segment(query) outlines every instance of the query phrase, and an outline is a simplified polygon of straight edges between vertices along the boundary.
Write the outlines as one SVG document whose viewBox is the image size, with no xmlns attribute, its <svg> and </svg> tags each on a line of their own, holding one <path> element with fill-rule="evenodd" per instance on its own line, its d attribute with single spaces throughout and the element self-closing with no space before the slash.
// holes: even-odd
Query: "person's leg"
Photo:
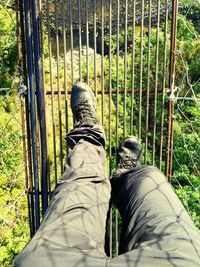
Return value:
<svg viewBox="0 0 200 267">
<path fill-rule="evenodd" d="M 109 208 L 110 194 L 110 183 L 106 176 L 106 160 L 104 146 L 105 143 L 103 130 L 97 123 L 92 126 L 77 127 L 67 135 L 67 141 L 72 149 L 68 157 L 66 166 L 60 182 L 53 192 L 49 207 L 45 215 L 42 223 L 39 229 L 33 238 L 16 258 L 14 264 L 15 267 L 25 267 L 29 266 L 40 267 L 67 267 L 106 266 L 107 258 L 104 251 L 105 234 L 107 214 Z"/>
<path fill-rule="evenodd" d="M 165 176 L 157 169 L 153 167 L 143 166 L 137 166 L 131 170 L 116 173 L 111 180 L 112 190 L 112 196 L 116 205 L 119 210 L 122 217 L 123 226 L 119 250 L 120 256 L 112 260 L 113 266 L 177 266 L 200 266 L 200 235 L 194 224 L 170 185 L 167 181 Z"/>
</svg>

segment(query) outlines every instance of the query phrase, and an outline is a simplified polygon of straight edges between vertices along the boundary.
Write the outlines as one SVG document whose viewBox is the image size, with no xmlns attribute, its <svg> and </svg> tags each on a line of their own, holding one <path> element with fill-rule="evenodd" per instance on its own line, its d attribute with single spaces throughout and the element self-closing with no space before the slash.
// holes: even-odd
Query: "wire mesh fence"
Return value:
<svg viewBox="0 0 200 267">
<path fill-rule="evenodd" d="M 20 103 L 18 96 L 13 95 L 10 88 L 6 93 L 2 90 L 0 97 L 0 108 L 1 112 L 0 127 L 0 163 L 1 167 L 0 174 L 0 207 L 1 211 L 0 220 L 0 240 L 1 254 L 0 261 L 2 265 L 9 266 L 10 261 L 14 255 L 18 253 L 24 246 L 28 240 L 29 232 L 27 200 L 24 179 L 24 166 L 22 140 L 26 137 L 22 133 L 21 128 L 22 124 L 21 120 Z"/>
<path fill-rule="evenodd" d="M 25 174 L 24 173 L 23 146 L 26 136 L 22 131 L 22 126 L 26 119 L 21 116 L 21 111 L 23 108 L 23 100 L 19 96 L 17 90 L 20 79 L 20 67 L 17 66 L 17 49 L 16 26 L 16 16 L 11 3 L 8 1 L 2 4 L 0 1 L 0 21 L 1 29 L 0 52 L 0 138 L 0 222 L 0 266 L 11 266 L 13 258 L 25 245 L 29 238 L 29 232 L 28 214 L 26 188 L 24 181 Z"/>
<path fill-rule="evenodd" d="M 31 222 L 31 228 L 37 230 L 40 224 L 41 216 L 47 208 L 49 195 L 62 173 L 68 150 L 64 140 L 65 135 L 73 126 L 72 114 L 70 108 L 70 94 L 72 85 L 78 81 L 83 81 L 89 84 L 95 93 L 97 100 L 97 114 L 106 131 L 107 141 L 106 147 L 108 163 L 108 173 L 110 177 L 116 165 L 119 143 L 126 135 L 136 135 L 144 145 L 144 163 L 157 166 L 162 170 L 169 174 L 170 163 L 171 129 L 171 101 L 167 100 L 173 89 L 174 59 L 173 55 L 175 47 L 176 23 L 177 6 L 176 2 L 166 1 L 95 1 L 71 1 L 48 1 L 30 1 L 19 2 L 21 9 L 21 27 L 25 30 L 27 54 L 23 61 L 27 63 L 27 69 L 29 85 L 28 106 L 30 113 L 30 123 L 31 141 L 29 151 L 32 151 L 32 160 L 33 176 L 29 181 L 29 195 L 35 195 L 30 206 Z M 115 226 L 115 246 L 117 251 L 118 235 L 118 216 L 111 213 L 110 228 L 110 255 L 113 251 L 112 238 L 112 226 Z"/>
<path fill-rule="evenodd" d="M 200 174 L 199 169 L 199 138 L 200 134 L 199 129 L 200 122 L 199 111 L 200 101 L 199 97 L 200 87 L 200 77 L 196 70 L 198 64 L 200 52 L 200 42 L 198 34 L 198 27 L 195 28 L 192 24 L 187 22 L 183 15 L 179 15 L 178 24 L 179 29 L 184 28 L 185 34 L 185 39 L 180 37 L 178 32 L 178 38 L 176 56 L 176 80 L 174 93 L 171 96 L 174 103 L 173 126 L 174 143 L 172 149 L 173 174 L 172 183 L 178 195 L 189 213 L 192 217 L 198 227 L 200 222 L 199 213 L 200 192 L 199 183 Z M 186 17 L 188 15 L 192 7 L 188 2 Z M 188 54 L 189 51 L 195 54 Z M 183 8 L 180 4 L 180 10 Z"/>
</svg>

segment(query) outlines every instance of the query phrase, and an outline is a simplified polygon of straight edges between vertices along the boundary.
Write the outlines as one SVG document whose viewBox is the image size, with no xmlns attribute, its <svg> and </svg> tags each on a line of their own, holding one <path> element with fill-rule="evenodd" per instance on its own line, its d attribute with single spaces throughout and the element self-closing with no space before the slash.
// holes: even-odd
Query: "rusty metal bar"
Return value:
<svg viewBox="0 0 200 267">
<path fill-rule="evenodd" d="M 128 4 L 127 0 L 125 0 L 125 21 L 124 38 L 124 102 L 123 119 L 123 135 L 125 138 L 126 134 L 126 114 L 127 98 L 127 24 L 128 8 Z"/>
<path fill-rule="evenodd" d="M 63 57 L 64 61 L 63 64 L 64 80 L 64 84 L 65 100 L 65 131 L 66 135 L 68 132 L 68 127 L 69 129 L 68 122 L 68 114 L 69 116 L 68 109 L 68 103 L 67 96 L 68 98 L 67 82 L 67 78 L 66 74 L 67 70 L 66 65 L 67 61 L 66 63 L 66 30 L 65 13 L 65 0 L 62 0 L 62 22 L 63 40 Z M 68 153 L 68 146 L 66 141 L 66 156 Z"/>
<path fill-rule="evenodd" d="M 56 146 L 56 136 L 55 123 L 55 119 L 54 102 L 54 95 L 53 86 L 52 69 L 52 64 L 51 60 L 52 56 L 51 41 L 50 21 L 49 14 L 49 0 L 46 1 L 47 9 L 47 22 L 48 40 L 48 48 L 49 66 L 50 84 L 50 88 L 51 90 L 49 92 L 51 96 L 51 106 L 52 124 L 53 141 L 53 145 L 54 163 L 54 172 L 55 184 L 57 184 L 57 163 Z"/>
<path fill-rule="evenodd" d="M 25 126 L 25 105 L 23 97 L 21 97 L 21 116 L 22 134 L 23 154 L 24 162 L 25 180 L 26 189 L 28 190 L 29 186 L 28 168 L 27 160 L 26 147 L 26 143 Z M 30 235 L 31 237 L 33 236 L 35 231 L 34 228 L 34 214 L 32 208 L 31 202 L 33 201 L 33 197 L 32 199 L 27 193 L 28 214 L 29 218 Z"/>
<path fill-rule="evenodd" d="M 79 80 L 81 83 L 82 79 L 82 38 L 81 33 L 82 35 L 81 30 L 82 32 L 81 27 L 81 11 L 80 0 L 78 0 L 78 22 L 79 38 Z"/>
<path fill-rule="evenodd" d="M 120 0 L 117 0 L 117 27 L 116 46 L 116 125 L 115 129 L 116 133 L 116 167 L 118 163 L 118 159 L 119 141 L 119 135 L 118 131 L 119 127 L 119 36 L 120 26 L 119 28 L 120 22 Z M 116 255 L 118 255 L 119 240 L 118 235 L 118 212 L 116 208 L 115 210 L 115 245 Z"/>
<path fill-rule="evenodd" d="M 170 94 L 172 94 L 174 90 L 175 74 L 175 65 L 176 37 L 177 20 L 178 6 L 178 0 L 173 0 L 172 15 L 172 19 L 171 36 L 170 55 L 170 69 L 169 80 Z M 172 116 L 174 107 L 173 103 L 169 98 L 168 103 L 168 123 L 167 136 L 166 155 L 166 167 L 165 169 L 166 175 L 169 181 L 171 180 L 170 174 L 172 170 L 172 165 L 170 163 L 170 158 L 172 158 L 171 149 L 172 149 L 173 141 L 172 143 L 171 139 L 173 136 L 172 132 L 173 120 Z"/>
<path fill-rule="evenodd" d="M 159 41 L 160 23 L 160 0 L 158 0 L 157 3 L 157 22 L 156 39 L 156 54 L 155 76 L 155 86 L 154 103 L 154 115 L 153 132 L 153 137 L 152 154 L 152 161 L 153 167 L 155 164 L 155 151 L 156 133 L 157 115 L 157 99 L 158 81 L 158 66 L 159 48 Z"/>
<path fill-rule="evenodd" d="M 41 0 L 38 1 L 39 25 L 39 29 L 40 45 L 41 53 L 40 55 L 41 59 L 41 63 L 42 81 L 42 96 L 44 100 L 44 119 L 46 135 L 46 151 L 47 155 L 46 164 L 46 174 L 47 184 L 48 190 L 46 191 L 51 191 L 50 180 L 50 170 L 48 152 L 48 134 L 46 128 L 47 128 L 46 119 L 46 105 L 45 107 L 46 100 L 45 87 L 46 89 L 45 80 L 45 58 L 44 39 L 43 26 L 42 7 L 42 5 Z M 48 192 L 47 193 L 48 195 Z"/>
<path fill-rule="evenodd" d="M 87 84 L 89 84 L 89 28 L 88 13 L 88 0 L 85 0 L 85 10 L 86 14 L 85 12 L 86 18 L 86 67 L 87 71 L 86 78 Z"/>
<path fill-rule="evenodd" d="M 149 100 L 150 82 L 150 76 L 151 58 L 151 29 L 152 11 L 152 0 L 149 0 L 148 13 L 148 23 L 149 21 L 148 28 L 148 51 L 147 68 L 147 84 L 146 101 L 146 116 L 145 133 L 145 144 L 144 159 L 144 163 L 147 164 L 148 143 L 148 139 L 149 123 Z"/>
<path fill-rule="evenodd" d="M 136 12 L 136 2 L 137 1 L 133 0 L 133 6 L 132 23 L 132 73 L 131 90 L 131 112 L 130 129 L 130 134 L 133 135 L 133 125 L 134 121 L 133 116 L 134 118 L 134 112 L 133 105 L 134 99 L 135 79 L 135 30 Z"/>
<path fill-rule="evenodd" d="M 102 100 L 101 110 L 102 112 L 101 117 L 103 127 L 104 125 L 104 0 L 101 0 L 101 93 L 102 97 L 101 102 Z"/>
<path fill-rule="evenodd" d="M 63 170 L 63 152 L 62 150 L 63 146 L 62 141 L 63 143 L 62 136 L 62 116 L 61 107 L 60 90 L 60 69 L 59 71 L 60 66 L 60 62 L 59 39 L 59 33 L 58 28 L 59 26 L 58 21 L 58 17 L 57 2 L 58 1 L 54 0 L 54 4 L 55 10 L 54 9 L 55 17 L 55 24 L 56 42 L 56 52 L 57 70 L 57 81 L 58 99 L 58 109 L 59 125 L 59 129 L 60 153 L 60 174 L 62 174 Z"/>
<path fill-rule="evenodd" d="M 120 21 L 120 0 L 118 0 L 117 3 L 117 28 L 116 45 L 116 164 L 118 160 L 118 155 L 119 137 L 118 133 L 119 123 L 119 33 L 120 27 L 119 29 Z"/>
<path fill-rule="evenodd" d="M 164 40 L 164 47 L 163 64 L 163 81 L 162 86 L 163 90 L 162 97 L 161 117 L 161 121 L 160 136 L 160 150 L 159 167 L 161 171 L 162 169 L 163 149 L 163 136 L 164 118 L 165 100 L 165 92 L 166 82 L 167 68 L 166 64 L 167 56 L 167 43 L 168 25 L 168 5 L 169 5 L 168 0 L 166 0 L 165 5 L 165 23 Z"/>
<path fill-rule="evenodd" d="M 97 79 L 96 74 L 97 76 L 96 71 L 96 55 L 97 51 L 96 36 L 97 32 L 96 31 L 96 0 L 93 0 L 93 12 L 94 28 L 94 34 L 93 32 L 94 36 L 94 90 L 96 97 L 97 95 Z"/>
<path fill-rule="evenodd" d="M 69 0 L 69 9 L 70 25 L 70 39 L 71 43 L 70 41 L 71 47 L 71 81 L 73 85 L 74 83 L 74 59 L 73 52 L 74 54 L 73 49 L 74 49 L 73 46 L 74 46 L 73 41 L 73 20 L 72 5 L 72 1 L 74 0 Z"/>
<path fill-rule="evenodd" d="M 142 99 L 143 81 L 143 43 L 144 25 L 144 0 L 142 0 L 141 9 L 141 18 L 140 35 L 140 43 L 141 41 L 140 48 L 140 78 L 139 95 L 139 111 L 138 128 L 138 138 L 140 141 L 141 137 L 141 131 L 142 113 Z"/>
<path fill-rule="evenodd" d="M 173 17 L 174 22 L 174 26 L 172 36 L 174 38 L 173 41 L 173 45 L 172 49 L 174 49 L 171 51 L 173 60 L 172 59 L 171 65 L 172 63 L 172 67 L 170 75 L 171 85 L 173 85 L 169 87 L 172 89 L 171 94 L 173 94 L 175 86 L 175 74 L 176 56 L 176 42 L 177 28 L 177 24 L 178 6 L 178 0 L 174 0 L 174 4 L 173 8 L 174 12 L 174 19 Z M 171 182 L 172 177 L 173 165 L 173 154 L 174 136 L 174 126 L 173 128 L 174 120 L 174 104 L 171 100 L 171 134 L 170 155 L 169 174 L 169 181 Z"/>
<path fill-rule="evenodd" d="M 44 41 L 43 26 L 43 22 L 41 6 L 41 0 L 39 0 L 38 3 L 39 20 L 39 29 L 40 41 L 41 57 L 41 64 L 42 80 L 42 87 L 45 88 L 45 78 L 44 61 L 44 43 L 43 39 Z M 45 97 L 45 94 L 43 94 L 44 96 L 42 97 Z M 46 116 L 45 114 L 45 118 L 46 120 Z M 48 145 L 48 142 L 47 143 Z"/>
<path fill-rule="evenodd" d="M 120 94 L 124 94 L 124 90 L 123 88 L 119 90 L 118 93 Z M 149 92 L 150 94 L 154 94 L 155 89 L 150 89 Z M 112 87 L 112 94 L 116 94 L 117 93 L 116 89 L 113 89 Z M 127 92 L 127 94 L 131 94 L 132 93 L 132 89 L 128 89 Z M 104 88 L 104 95 L 105 94 L 109 94 L 109 90 L 106 90 L 106 92 Z M 139 94 L 139 89 L 138 89 L 134 91 L 136 93 L 134 94 Z M 99 90 L 98 89 L 97 94 L 101 94 L 102 92 L 103 91 Z M 46 91 L 46 94 L 49 95 L 51 94 L 51 91 Z M 63 95 L 65 94 L 65 91 L 64 92 L 63 90 L 59 92 Z M 56 96 L 58 93 L 58 91 L 53 91 L 53 92 Z M 166 92 L 170 89 L 166 88 L 165 87 L 165 92 Z M 161 93 L 162 93 L 162 90 L 159 90 L 156 92 Z M 71 94 L 71 92 L 68 92 L 68 94 Z"/>
</svg>

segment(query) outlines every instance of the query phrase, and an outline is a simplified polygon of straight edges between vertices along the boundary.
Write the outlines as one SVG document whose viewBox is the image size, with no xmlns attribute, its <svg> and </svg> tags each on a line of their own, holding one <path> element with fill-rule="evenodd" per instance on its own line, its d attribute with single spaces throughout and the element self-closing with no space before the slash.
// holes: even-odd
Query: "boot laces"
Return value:
<svg viewBox="0 0 200 267">
<path fill-rule="evenodd" d="M 81 124 L 89 119 L 91 122 L 96 123 L 97 123 L 97 121 L 95 113 L 92 106 L 89 104 L 87 99 L 86 99 L 82 101 L 78 103 L 77 102 L 76 109 L 76 118 L 77 124 Z"/>
<path fill-rule="evenodd" d="M 125 155 L 124 155 L 122 156 L 121 156 L 119 161 L 118 168 L 121 169 L 127 169 L 129 170 L 135 167 L 136 165 L 136 160 L 133 158 L 129 156 Z"/>
</svg>

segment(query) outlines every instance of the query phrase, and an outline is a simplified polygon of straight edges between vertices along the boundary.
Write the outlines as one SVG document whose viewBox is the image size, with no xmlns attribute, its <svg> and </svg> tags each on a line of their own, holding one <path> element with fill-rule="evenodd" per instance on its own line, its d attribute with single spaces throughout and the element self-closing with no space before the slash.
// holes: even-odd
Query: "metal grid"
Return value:
<svg viewBox="0 0 200 267">
<path fill-rule="evenodd" d="M 142 141 L 144 150 L 144 163 L 154 165 L 164 171 L 169 179 L 172 173 L 172 161 L 171 148 L 173 143 L 172 132 L 173 101 L 168 100 L 174 86 L 177 2 L 177 0 L 150 0 L 146 1 L 126 0 L 122 1 L 118 0 L 59 0 L 51 1 L 19 0 L 24 74 L 27 74 L 28 94 L 25 98 L 26 102 L 26 124 L 23 131 L 27 131 L 26 150 L 25 160 L 27 164 L 26 172 L 27 180 L 27 190 L 29 198 L 30 223 L 32 236 L 39 226 L 43 215 L 48 205 L 49 195 L 62 174 L 65 160 L 69 150 L 64 141 L 65 134 L 73 127 L 70 105 L 70 95 L 72 84 L 78 81 L 85 81 L 91 86 L 97 98 L 97 113 L 100 121 L 104 126 L 107 138 L 108 173 L 110 176 L 116 165 L 119 143 L 125 135 L 135 135 Z M 116 252 L 118 241 L 118 220 L 117 211 L 114 219 L 111 211 L 111 218 L 115 223 L 115 229 L 114 233 Z M 112 240 L 113 224 L 110 222 L 110 254 L 112 254 L 113 248 Z"/>
</svg>

